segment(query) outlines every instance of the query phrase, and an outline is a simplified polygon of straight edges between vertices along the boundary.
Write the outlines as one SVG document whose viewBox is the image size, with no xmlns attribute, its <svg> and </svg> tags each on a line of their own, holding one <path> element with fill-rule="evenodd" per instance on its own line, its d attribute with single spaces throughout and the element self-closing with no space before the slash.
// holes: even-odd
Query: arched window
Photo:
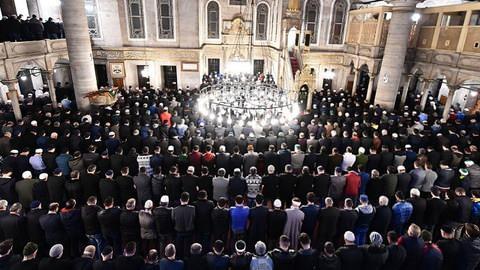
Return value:
<svg viewBox="0 0 480 270">
<path fill-rule="evenodd" d="M 143 5 L 143 0 L 127 0 L 128 10 L 129 30 L 129 34 L 130 38 L 135 39 L 141 39 L 145 38 L 144 16 Z"/>
<path fill-rule="evenodd" d="M 316 43 L 317 41 L 318 24 L 320 11 L 320 5 L 318 1 L 319 0 L 308 0 L 306 7 L 304 16 L 305 30 L 311 32 L 310 43 Z"/>
<path fill-rule="evenodd" d="M 267 38 L 268 17 L 268 6 L 263 3 L 257 6 L 256 25 L 256 39 L 259 40 L 266 40 Z"/>
<path fill-rule="evenodd" d="M 88 27 L 90 35 L 93 38 L 102 38 L 100 30 L 99 23 L 97 5 L 97 1 L 95 0 L 86 0 L 85 3 L 85 8 L 87 20 Z"/>
<path fill-rule="evenodd" d="M 158 27 L 158 39 L 174 39 L 174 26 L 173 7 L 172 0 L 157 0 Z"/>
<path fill-rule="evenodd" d="M 208 38 L 211 39 L 215 39 L 219 38 L 219 6 L 217 2 L 213 1 L 212 1 L 208 4 L 207 9 L 207 16 Z"/>
<path fill-rule="evenodd" d="M 346 22 L 347 6 L 347 2 L 344 0 L 336 0 L 335 4 L 334 5 L 332 16 L 332 21 L 330 37 L 329 43 L 332 44 L 342 44 L 343 42 L 343 35 Z"/>
</svg>

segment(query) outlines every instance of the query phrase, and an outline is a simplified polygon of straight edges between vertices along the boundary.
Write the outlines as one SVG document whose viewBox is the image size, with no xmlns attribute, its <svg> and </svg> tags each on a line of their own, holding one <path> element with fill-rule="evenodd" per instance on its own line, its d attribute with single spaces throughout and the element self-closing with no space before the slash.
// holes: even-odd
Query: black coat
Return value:
<svg viewBox="0 0 480 270">
<path fill-rule="evenodd" d="M 67 198 L 71 199 L 75 199 L 78 205 L 82 205 L 83 203 L 83 193 L 81 184 L 80 180 L 68 180 L 65 184 L 66 194 L 67 192 Z"/>
<path fill-rule="evenodd" d="M 340 210 L 339 217 L 338 216 L 337 231 L 338 239 L 343 240 L 343 236 L 346 231 L 353 231 L 354 228 L 358 217 L 358 213 L 357 211 L 353 209 L 348 210 L 346 209 L 342 209 L 344 210 Z"/>
<path fill-rule="evenodd" d="M 374 216 L 372 221 L 370 224 L 370 231 L 375 231 L 379 233 L 385 238 L 389 227 L 390 221 L 391 223 L 392 212 L 391 208 L 387 206 L 380 206 L 376 208 Z"/>
<path fill-rule="evenodd" d="M 50 202 L 57 202 L 61 204 L 65 201 L 66 192 L 65 188 L 66 180 L 64 176 L 49 176 L 48 179 L 47 184 L 50 200 Z M 49 205 L 43 205 L 45 208 Z"/>
<path fill-rule="evenodd" d="M 234 199 L 236 197 L 234 196 L 240 195 L 244 196 L 246 194 L 247 190 L 247 186 L 245 178 L 234 176 L 230 178 L 228 186 L 228 192 L 230 199 Z"/>
<path fill-rule="evenodd" d="M 116 206 L 120 204 L 120 201 L 119 190 L 117 182 L 112 179 L 105 179 L 105 178 L 100 180 L 99 185 L 100 201 L 104 201 L 107 197 L 111 197 L 114 198 Z"/>
<path fill-rule="evenodd" d="M 72 266 L 70 261 L 66 259 L 48 258 L 44 258 L 40 261 L 38 270 L 58 270 L 71 269 L 71 265 Z"/>
<path fill-rule="evenodd" d="M 330 184 L 330 175 L 326 174 L 321 174 L 314 177 L 314 192 L 318 197 L 322 199 L 326 197 L 328 193 Z"/>
<path fill-rule="evenodd" d="M 342 268 L 342 270 L 355 270 L 360 269 L 364 262 L 364 256 L 363 252 L 360 248 L 355 245 L 349 245 L 347 246 L 343 246 L 338 249 L 336 253 L 339 258 L 341 262 Z"/>
<path fill-rule="evenodd" d="M 188 192 L 190 196 L 190 201 L 192 202 L 197 200 L 197 193 L 198 181 L 198 177 L 194 175 L 187 175 L 189 174 L 182 176 L 181 179 L 183 190 L 184 192 Z"/>
<path fill-rule="evenodd" d="M 338 219 L 340 215 L 340 210 L 335 207 L 328 207 L 320 210 L 318 217 L 319 225 L 319 240 L 322 244 L 326 241 L 333 241 L 333 239 L 336 234 L 337 230 Z"/>
<path fill-rule="evenodd" d="M 13 251 L 17 253 L 21 253 L 25 244 L 26 244 L 28 239 L 27 230 L 27 221 L 26 217 L 10 214 L 0 219 L 0 227 L 3 233 L 4 239 L 13 239 L 14 243 Z"/>
<path fill-rule="evenodd" d="M 98 215 L 98 220 L 100 225 L 101 231 L 104 236 L 111 236 L 113 235 L 118 236 L 120 233 L 120 218 L 121 210 L 118 208 L 113 208 L 105 209 L 99 212 Z"/>
<path fill-rule="evenodd" d="M 66 232 L 69 238 L 78 238 L 84 235 L 84 229 L 82 220 L 81 211 L 80 209 L 75 209 L 67 210 L 69 211 L 63 209 L 60 214 L 62 222 L 64 226 Z"/>
<path fill-rule="evenodd" d="M 425 216 L 425 224 L 430 225 L 435 225 L 439 224 L 440 218 L 442 216 L 443 212 L 446 208 L 446 203 L 444 200 L 437 198 L 431 198 L 427 200 L 427 204 Z"/>
<path fill-rule="evenodd" d="M 87 201 L 89 196 L 94 196 L 98 198 L 99 196 L 99 188 L 100 176 L 96 174 L 90 174 L 89 173 L 82 175 L 80 178 L 81 186 L 82 184 L 83 196 L 84 200 Z"/>
<path fill-rule="evenodd" d="M 33 199 L 41 202 L 42 206 L 43 206 L 47 207 L 49 204 L 50 203 L 49 192 L 48 186 L 46 181 L 39 181 L 35 183 L 33 187 Z"/>
<path fill-rule="evenodd" d="M 47 214 L 40 217 L 39 222 L 42 228 L 45 233 L 45 237 L 46 241 L 50 246 L 58 243 L 64 243 L 66 236 L 61 218 L 59 214 Z"/>
<path fill-rule="evenodd" d="M 8 270 L 13 269 L 13 266 L 21 262 L 22 261 L 22 257 L 20 255 L 14 254 L 10 254 L 0 258 L 0 270 Z"/>
<path fill-rule="evenodd" d="M 424 222 L 424 218 L 427 205 L 426 199 L 420 197 L 416 197 L 414 198 L 410 198 L 406 200 L 411 203 L 413 207 L 413 211 L 409 221 L 412 223 L 414 223 L 420 226 L 423 226 Z"/>
<path fill-rule="evenodd" d="M 115 181 L 116 182 L 118 187 L 120 200 L 118 203 L 119 205 L 124 206 L 128 199 L 137 197 L 136 191 L 134 185 L 133 179 L 132 177 L 127 175 L 128 176 L 118 176 Z"/>
<path fill-rule="evenodd" d="M 286 174 L 281 174 L 279 177 L 279 195 L 281 200 L 288 203 L 290 202 L 293 196 L 293 192 L 295 191 L 295 187 L 297 182 L 297 179 L 295 175 L 288 173 L 284 173 Z"/>
<path fill-rule="evenodd" d="M 4 199 L 11 203 L 18 201 L 17 196 L 15 190 L 15 179 L 13 178 L 2 178 L 4 177 L 0 178 L 0 198 Z"/>
<path fill-rule="evenodd" d="M 295 259 L 295 268 L 293 269 L 312 270 L 316 269 L 316 268 L 318 264 L 318 255 L 316 250 L 314 249 L 307 249 L 309 250 L 300 249 L 297 253 L 297 255 Z"/>
<path fill-rule="evenodd" d="M 122 255 L 117 258 L 115 264 L 115 269 L 118 270 L 127 270 L 138 269 L 142 269 L 144 265 L 144 261 L 142 257 L 137 255 L 138 256 L 134 256 L 128 257 Z"/>
<path fill-rule="evenodd" d="M 267 233 L 267 226 L 268 216 L 269 212 L 267 207 L 262 206 L 257 207 L 250 208 L 249 217 L 249 223 L 248 236 L 251 247 L 258 241 L 265 241 Z"/>
<path fill-rule="evenodd" d="M 457 201 L 459 206 L 458 208 L 457 217 L 457 221 L 460 223 L 466 223 L 470 221 L 471 213 L 471 208 L 472 210 L 473 203 L 469 197 L 464 196 L 460 196 L 455 198 L 455 201 Z"/>
<path fill-rule="evenodd" d="M 388 246 L 388 256 L 387 260 L 384 265 L 383 269 L 387 270 L 388 269 L 396 270 L 401 268 L 406 258 L 407 253 L 406 252 L 405 248 L 396 244 L 391 244 L 393 245 Z"/>
<path fill-rule="evenodd" d="M 275 249 L 269 254 L 272 259 L 274 265 L 273 269 L 278 270 L 289 270 L 294 269 L 296 254 L 293 250 L 285 251 L 279 249 Z"/>
<path fill-rule="evenodd" d="M 35 209 L 33 210 L 32 210 L 26 214 L 27 222 L 27 229 L 30 242 L 31 241 L 35 243 L 43 243 L 45 240 L 45 234 L 40 224 L 39 220 L 41 216 L 45 215 L 48 211 L 41 209 Z"/>
<path fill-rule="evenodd" d="M 126 210 L 122 210 L 119 218 L 120 224 L 120 229 L 122 240 L 125 243 L 131 241 L 138 241 L 140 238 L 140 231 L 139 216 L 137 211 L 132 211 L 128 210 L 124 209 Z"/>
<path fill-rule="evenodd" d="M 98 219 L 98 213 L 102 210 L 99 206 L 95 205 L 87 205 L 81 208 L 81 215 L 84 226 L 85 232 L 88 235 L 92 235 L 99 234 L 101 233 L 100 226 Z"/>
<path fill-rule="evenodd" d="M 153 209 L 152 213 L 155 221 L 156 231 L 159 235 L 165 235 L 172 234 L 174 231 L 174 227 L 173 222 L 171 217 L 172 209 L 167 207 L 158 207 Z"/>
</svg>

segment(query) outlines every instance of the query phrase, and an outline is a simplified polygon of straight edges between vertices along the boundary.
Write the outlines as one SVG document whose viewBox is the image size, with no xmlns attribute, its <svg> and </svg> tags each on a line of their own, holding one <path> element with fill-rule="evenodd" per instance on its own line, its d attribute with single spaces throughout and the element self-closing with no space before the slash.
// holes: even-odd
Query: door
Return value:
<svg viewBox="0 0 480 270">
<path fill-rule="evenodd" d="M 323 84 L 322 84 L 323 89 L 327 90 L 331 90 L 332 88 L 332 81 L 333 83 L 332 79 L 323 79 Z"/>
<path fill-rule="evenodd" d="M 216 58 L 209 58 L 208 61 L 208 74 L 211 75 L 215 73 L 218 74 L 220 74 L 220 59 Z"/>
<path fill-rule="evenodd" d="M 348 82 L 347 80 L 347 84 L 346 88 L 347 92 L 352 93 L 353 87 L 354 80 L 353 82 L 353 80 L 349 80 Z"/>
<path fill-rule="evenodd" d="M 107 86 L 109 85 L 108 80 L 107 69 L 106 65 L 102 64 L 95 64 L 95 72 L 97 81 L 97 85 L 98 87 Z"/>
<path fill-rule="evenodd" d="M 149 72 L 145 72 L 150 68 L 146 65 L 137 65 L 137 70 L 138 84 L 139 88 L 148 87 L 150 83 L 150 81 Z"/>
<path fill-rule="evenodd" d="M 254 60 L 254 75 L 261 74 L 265 73 L 264 72 L 264 60 Z"/>
<path fill-rule="evenodd" d="M 164 87 L 170 89 L 177 89 L 177 71 L 176 66 L 162 66 L 162 68 L 164 79 Z"/>
<path fill-rule="evenodd" d="M 309 89 L 307 85 L 303 85 L 300 89 L 298 97 L 298 102 L 300 109 L 301 112 L 304 112 L 306 109 L 308 98 L 308 91 Z"/>
<path fill-rule="evenodd" d="M 369 76 L 367 71 L 361 70 L 359 76 L 358 84 L 357 89 L 357 95 L 359 95 L 364 99 L 365 99 L 367 95 L 368 87 L 370 79 L 370 76 Z M 371 99 L 372 101 L 373 99 L 373 94 Z"/>
<path fill-rule="evenodd" d="M 20 90 L 21 93 L 26 96 L 29 93 L 33 93 L 35 92 L 32 79 L 32 74 L 31 76 L 30 70 L 26 69 L 20 73 L 18 74 L 19 78 L 18 82 Z"/>
<path fill-rule="evenodd" d="M 115 78 L 111 79 L 113 80 L 113 85 L 114 87 L 123 88 L 124 86 L 124 79 L 122 78 Z"/>
</svg>

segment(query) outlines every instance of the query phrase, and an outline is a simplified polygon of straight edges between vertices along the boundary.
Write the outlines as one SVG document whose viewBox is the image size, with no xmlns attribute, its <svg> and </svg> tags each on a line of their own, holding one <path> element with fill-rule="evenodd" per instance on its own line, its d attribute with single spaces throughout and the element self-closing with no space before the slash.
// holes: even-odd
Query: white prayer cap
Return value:
<svg viewBox="0 0 480 270">
<path fill-rule="evenodd" d="M 354 236 L 353 232 L 349 231 L 346 231 L 344 234 L 344 239 L 349 242 L 355 242 L 355 234 Z"/>
<path fill-rule="evenodd" d="M 277 199 L 276 199 L 273 204 L 275 208 L 281 208 L 282 204 L 281 200 Z"/>
<path fill-rule="evenodd" d="M 160 200 L 161 204 L 162 203 L 168 204 L 169 202 L 169 196 L 167 195 L 163 195 Z"/>
<path fill-rule="evenodd" d="M 463 163 L 468 167 L 469 167 L 475 164 L 474 163 L 472 160 L 467 160 Z"/>
<path fill-rule="evenodd" d="M 41 148 L 35 150 L 36 155 L 37 154 L 42 154 L 43 153 L 43 149 L 39 149 Z"/>
<path fill-rule="evenodd" d="M 42 180 L 46 180 L 48 178 L 48 174 L 46 173 L 42 173 L 39 175 L 39 179 Z"/>
<path fill-rule="evenodd" d="M 23 179 L 27 179 L 32 178 L 32 173 L 30 171 L 26 171 L 22 173 L 22 177 Z"/>
<path fill-rule="evenodd" d="M 151 209 L 153 206 L 153 202 L 151 200 L 147 200 L 144 205 L 144 208 L 147 209 Z"/>
</svg>

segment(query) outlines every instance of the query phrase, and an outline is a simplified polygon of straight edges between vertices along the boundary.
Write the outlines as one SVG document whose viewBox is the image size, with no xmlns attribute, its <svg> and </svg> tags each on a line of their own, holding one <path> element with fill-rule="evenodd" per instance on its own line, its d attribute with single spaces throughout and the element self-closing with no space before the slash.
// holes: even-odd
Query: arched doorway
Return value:
<svg viewBox="0 0 480 270">
<path fill-rule="evenodd" d="M 354 81 L 355 79 L 355 67 L 353 61 L 351 61 L 349 66 L 348 67 L 347 83 L 345 89 L 347 92 L 352 93 Z"/>
<path fill-rule="evenodd" d="M 75 98 L 73 87 L 70 63 L 68 59 L 60 59 L 55 62 L 54 67 L 54 73 L 53 78 L 55 86 L 55 91 L 58 102 L 66 97 L 73 101 Z"/>
<path fill-rule="evenodd" d="M 298 101 L 299 107 L 301 112 L 304 112 L 307 108 L 308 97 L 309 89 L 308 85 L 305 84 L 301 86 L 298 96 Z"/>
<path fill-rule="evenodd" d="M 299 34 L 297 29 L 295 28 L 297 27 L 293 27 L 288 31 L 287 40 L 287 47 L 289 52 L 294 51 L 292 50 L 296 47 L 294 46 L 298 46 L 299 38 Z"/>
<path fill-rule="evenodd" d="M 366 99 L 367 95 L 368 88 L 370 80 L 369 71 L 368 65 L 364 64 L 360 67 L 359 71 L 359 75 L 356 92 L 356 95 L 360 96 L 362 99 Z M 374 100 L 374 97 L 372 93 L 372 96 L 370 100 Z"/>
<path fill-rule="evenodd" d="M 335 76 L 335 71 L 336 70 L 332 69 L 325 68 L 323 73 L 323 77 L 322 88 L 326 90 L 331 90 L 332 88 L 333 80 Z"/>
<path fill-rule="evenodd" d="M 44 86 L 47 82 L 47 78 L 45 72 L 39 67 L 31 65 L 27 65 L 21 68 L 20 68 L 17 74 L 18 83 L 19 85 L 20 93 L 26 96 L 26 95 L 30 93 L 34 94 L 35 90 L 43 90 Z"/>
<path fill-rule="evenodd" d="M 421 78 L 423 78 L 423 73 L 422 71 L 417 69 L 413 75 L 408 86 L 407 93 L 407 94 L 404 105 L 410 106 L 408 107 L 412 109 L 415 105 L 417 99 L 417 95 L 421 93 L 421 89 L 419 89 L 421 84 L 420 83 Z"/>
<path fill-rule="evenodd" d="M 459 89 L 455 91 L 452 101 L 453 107 L 457 110 L 463 110 L 467 109 L 472 112 L 476 112 L 476 111 L 480 110 L 480 102 L 479 98 L 480 84 L 480 80 L 467 80 L 461 84 Z"/>
</svg>

